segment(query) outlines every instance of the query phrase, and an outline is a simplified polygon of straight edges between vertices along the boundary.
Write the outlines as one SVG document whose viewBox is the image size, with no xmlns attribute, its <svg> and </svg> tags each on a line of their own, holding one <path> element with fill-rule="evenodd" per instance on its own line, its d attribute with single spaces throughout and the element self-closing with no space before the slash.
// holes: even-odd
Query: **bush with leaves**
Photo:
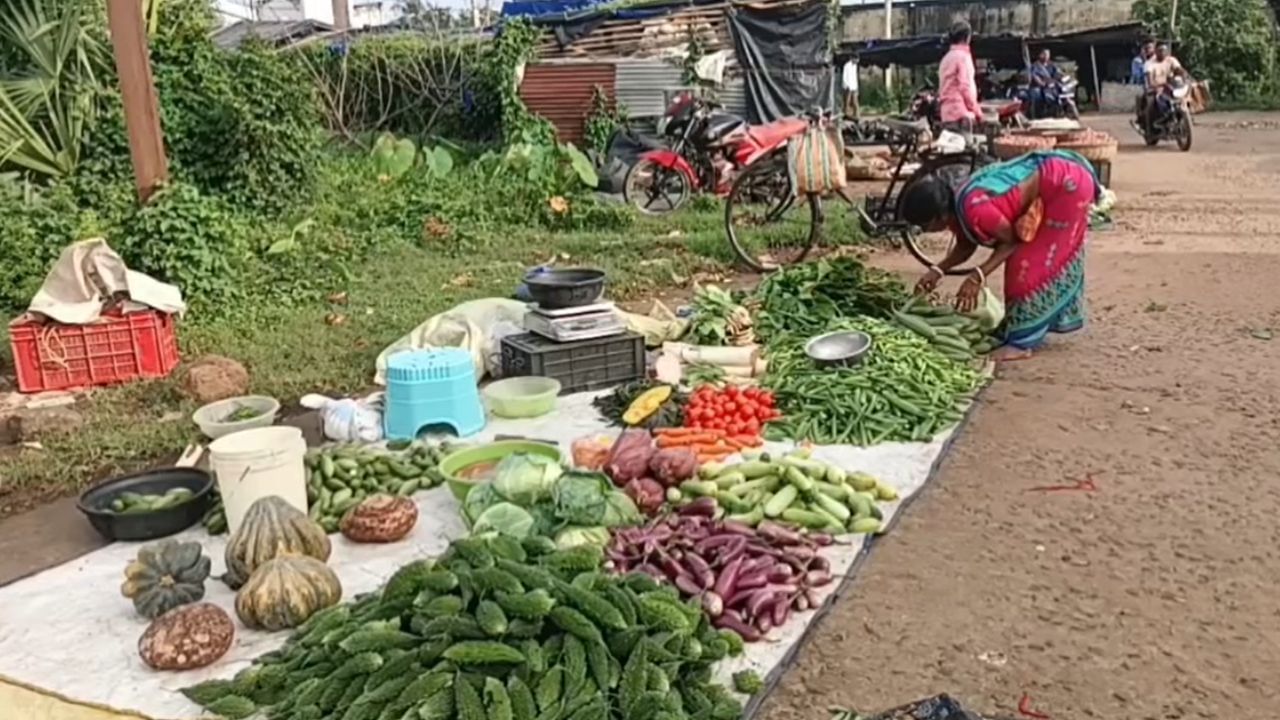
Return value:
<svg viewBox="0 0 1280 720">
<path fill-rule="evenodd" d="M 0 309 L 10 316 L 26 308 L 64 246 L 91 232 L 94 228 L 84 220 L 69 191 L 64 188 L 45 189 L 0 181 L 0 258 L 5 258 L 0 264 Z"/>
<path fill-rule="evenodd" d="M 1193 76 L 1210 79 L 1215 97 L 1228 100 L 1249 101 L 1280 92 L 1280 80 L 1278 76 L 1276 19 L 1266 0 L 1182 0 L 1178 5 L 1177 28 L 1169 28 L 1173 0 L 1137 0 L 1133 7 L 1134 17 L 1146 24 L 1151 32 L 1160 37 L 1176 39 L 1178 58 Z"/>
<path fill-rule="evenodd" d="M 609 97 L 602 87 L 598 85 L 593 88 L 591 106 L 584 120 L 584 134 L 587 147 L 599 153 L 604 153 L 615 131 L 627 122 L 626 108 Z"/>
</svg>

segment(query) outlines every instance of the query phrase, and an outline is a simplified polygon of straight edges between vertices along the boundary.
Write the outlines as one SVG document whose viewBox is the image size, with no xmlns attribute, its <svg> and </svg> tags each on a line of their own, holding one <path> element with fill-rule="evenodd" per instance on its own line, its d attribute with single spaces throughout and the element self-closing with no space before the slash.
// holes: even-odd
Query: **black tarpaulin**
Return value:
<svg viewBox="0 0 1280 720">
<path fill-rule="evenodd" d="M 742 6 L 729 10 L 729 21 L 738 62 L 744 72 L 748 119 L 754 123 L 770 122 L 819 108 L 830 110 L 834 108 L 833 71 L 827 36 L 828 6 L 821 1 L 805 5 L 770 8 Z"/>
</svg>

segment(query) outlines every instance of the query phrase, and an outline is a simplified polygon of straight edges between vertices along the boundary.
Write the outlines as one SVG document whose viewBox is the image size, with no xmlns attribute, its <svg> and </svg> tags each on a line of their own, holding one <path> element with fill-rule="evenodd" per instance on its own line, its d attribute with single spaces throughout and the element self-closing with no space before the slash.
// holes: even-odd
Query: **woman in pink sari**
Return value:
<svg viewBox="0 0 1280 720">
<path fill-rule="evenodd" d="M 942 179 L 932 175 L 915 182 L 903 192 L 903 219 L 930 231 L 953 230 L 957 240 L 950 253 L 917 282 L 917 292 L 932 292 L 947 271 L 966 262 L 979 246 L 992 248 L 991 256 L 968 275 L 957 292 L 956 307 L 964 312 L 973 309 L 987 278 L 1003 266 L 1006 318 L 1003 334 L 1005 345 L 994 355 L 997 360 L 1025 359 L 1044 342 L 1049 332 L 1066 333 L 1080 329 L 1085 323 L 1084 286 L 1084 251 L 1090 206 L 1095 203 L 1101 186 L 1090 163 L 1078 155 L 1064 150 L 1033 153 L 976 171 L 957 192 Z"/>
</svg>

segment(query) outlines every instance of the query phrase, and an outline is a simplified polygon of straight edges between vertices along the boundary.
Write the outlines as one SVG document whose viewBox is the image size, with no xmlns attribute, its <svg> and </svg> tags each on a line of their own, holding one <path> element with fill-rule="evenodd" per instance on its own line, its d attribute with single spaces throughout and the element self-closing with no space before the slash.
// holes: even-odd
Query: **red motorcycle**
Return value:
<svg viewBox="0 0 1280 720">
<path fill-rule="evenodd" d="M 693 191 L 711 191 L 722 197 L 728 194 L 738 174 L 757 160 L 783 147 L 790 138 L 804 133 L 810 127 L 803 118 L 792 117 L 761 125 L 750 125 L 741 117 L 724 111 L 717 103 L 684 92 L 675 99 L 659 123 L 658 132 L 669 144 L 668 148 L 651 150 L 642 154 L 626 175 L 623 190 L 624 199 L 645 214 L 659 214 L 674 211 L 685 203 Z"/>
</svg>

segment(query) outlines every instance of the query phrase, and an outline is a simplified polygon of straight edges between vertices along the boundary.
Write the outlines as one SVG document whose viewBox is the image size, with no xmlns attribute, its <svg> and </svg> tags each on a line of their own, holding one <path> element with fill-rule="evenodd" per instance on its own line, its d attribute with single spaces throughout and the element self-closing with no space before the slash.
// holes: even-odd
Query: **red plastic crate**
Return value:
<svg viewBox="0 0 1280 720">
<path fill-rule="evenodd" d="M 154 310 L 109 317 L 105 316 L 99 322 L 85 325 L 31 322 L 10 327 L 10 339 L 19 392 L 26 393 L 116 384 L 140 378 L 158 378 L 167 376 L 179 362 L 173 316 Z"/>
</svg>

